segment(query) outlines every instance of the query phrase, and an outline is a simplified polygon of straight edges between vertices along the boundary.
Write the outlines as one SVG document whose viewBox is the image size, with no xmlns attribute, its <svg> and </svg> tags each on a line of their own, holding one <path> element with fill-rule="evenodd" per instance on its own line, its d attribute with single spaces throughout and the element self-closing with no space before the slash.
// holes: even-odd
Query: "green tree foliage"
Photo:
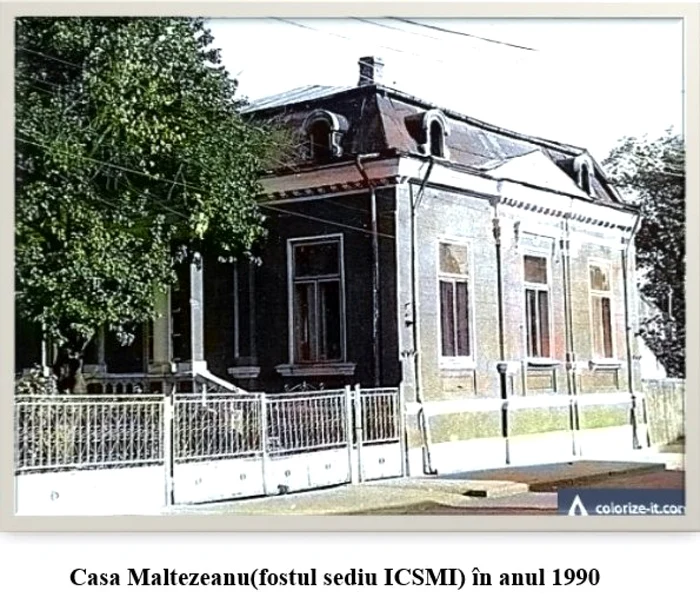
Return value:
<svg viewBox="0 0 700 596">
<path fill-rule="evenodd" d="M 213 38 L 202 20 L 182 18 L 26 18 L 16 21 L 16 307 L 21 318 L 40 325 L 62 349 L 64 370 L 74 376 L 77 361 L 97 329 L 104 327 L 118 334 L 128 344 L 133 326 L 154 317 L 154 294 L 174 282 L 174 264 L 208 251 L 221 258 L 250 257 L 256 242 L 264 236 L 263 217 L 258 209 L 259 177 L 272 152 L 275 138 L 266 127 L 245 122 L 240 114 L 242 102 L 235 97 L 237 84 L 223 68 L 219 51 L 212 48 Z"/>
<path fill-rule="evenodd" d="M 636 257 L 641 280 L 640 287 L 641 296 L 653 307 L 654 314 L 642 319 L 640 334 L 670 375 L 676 377 L 685 377 L 685 150 L 683 137 L 670 130 L 663 136 L 653 140 L 646 138 L 624 138 L 603 163 L 613 182 L 631 200 L 639 201 L 642 212 L 642 220 L 636 240 Z"/>
</svg>

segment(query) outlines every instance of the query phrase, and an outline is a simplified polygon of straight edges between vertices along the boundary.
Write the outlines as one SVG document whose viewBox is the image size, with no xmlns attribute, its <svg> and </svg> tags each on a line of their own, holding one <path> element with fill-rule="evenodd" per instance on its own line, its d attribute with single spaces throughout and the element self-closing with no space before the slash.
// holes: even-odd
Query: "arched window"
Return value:
<svg viewBox="0 0 700 596">
<path fill-rule="evenodd" d="M 574 164 L 575 180 L 580 189 L 587 195 L 593 196 L 594 192 L 592 181 L 593 181 L 593 163 L 589 155 L 585 153 L 582 153 L 574 159 Z"/>
<path fill-rule="evenodd" d="M 325 110 L 314 110 L 304 121 L 302 128 L 307 140 L 308 154 L 309 158 L 322 163 L 342 155 L 342 149 L 341 142 L 343 134 L 348 130 L 347 120 L 341 116 Z"/>
<path fill-rule="evenodd" d="M 431 155 L 443 159 L 449 159 L 449 151 L 447 145 L 446 138 L 449 134 L 449 124 L 443 113 L 437 109 L 432 109 L 424 112 L 416 113 L 406 117 L 405 122 L 410 133 L 417 142 L 417 147 L 419 152 L 425 155 Z"/>
</svg>

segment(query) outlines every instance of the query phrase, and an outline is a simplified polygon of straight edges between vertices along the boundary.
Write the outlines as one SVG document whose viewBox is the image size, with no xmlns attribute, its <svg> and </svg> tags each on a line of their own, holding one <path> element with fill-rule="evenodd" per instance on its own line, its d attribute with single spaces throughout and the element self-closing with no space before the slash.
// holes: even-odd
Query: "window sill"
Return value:
<svg viewBox="0 0 700 596">
<path fill-rule="evenodd" d="M 232 377 L 236 379 L 254 379 L 258 377 L 260 372 L 260 367 L 254 366 L 239 366 L 237 367 L 232 367 L 227 369 L 228 374 Z"/>
<path fill-rule="evenodd" d="M 442 376 L 462 376 L 473 372 L 476 368 L 476 364 L 472 359 L 468 359 L 441 359 L 439 362 L 439 371 Z"/>
<path fill-rule="evenodd" d="M 557 360 L 549 358 L 528 358 L 526 361 L 528 370 L 551 370 L 558 367 L 561 363 Z"/>
<path fill-rule="evenodd" d="M 594 372 L 600 370 L 618 370 L 622 368 L 624 362 L 614 359 L 593 359 L 589 361 L 589 369 Z"/>
<path fill-rule="evenodd" d="M 282 364 L 275 367 L 275 369 L 282 377 L 305 377 L 328 376 L 351 376 L 355 374 L 356 363 L 341 362 L 343 363 L 294 364 Z"/>
<path fill-rule="evenodd" d="M 440 365 L 439 363 L 440 370 L 474 370 L 476 367 L 476 362 L 470 358 L 440 358 Z"/>
</svg>

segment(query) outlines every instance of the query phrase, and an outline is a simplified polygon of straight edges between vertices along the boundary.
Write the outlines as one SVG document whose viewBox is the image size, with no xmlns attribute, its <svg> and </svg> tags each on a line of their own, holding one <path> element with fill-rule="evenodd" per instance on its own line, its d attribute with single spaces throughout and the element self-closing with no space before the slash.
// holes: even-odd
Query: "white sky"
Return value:
<svg viewBox="0 0 700 596">
<path fill-rule="evenodd" d="M 372 21 L 380 26 L 356 19 L 222 19 L 209 22 L 217 47 L 221 48 L 227 70 L 240 81 L 240 94 L 255 99 L 305 85 L 357 85 L 359 57 L 371 55 L 383 58 L 385 84 L 467 115 L 510 129 L 588 148 L 596 159 L 603 160 L 621 136 L 659 135 L 670 126 L 683 129 L 683 33 L 681 20 L 621 19 L 432 19 L 418 22 L 536 49 L 528 51 L 388 19 Z"/>
</svg>

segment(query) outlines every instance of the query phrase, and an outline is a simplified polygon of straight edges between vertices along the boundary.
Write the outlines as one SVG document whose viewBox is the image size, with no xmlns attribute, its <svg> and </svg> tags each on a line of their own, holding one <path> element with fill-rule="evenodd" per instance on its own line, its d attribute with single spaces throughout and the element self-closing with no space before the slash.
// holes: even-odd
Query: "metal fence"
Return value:
<svg viewBox="0 0 700 596">
<path fill-rule="evenodd" d="M 265 398 L 267 426 L 267 445 L 268 453 L 273 456 L 344 447 L 348 445 L 346 392 L 342 389 L 333 391 L 317 391 L 270 395 Z"/>
<path fill-rule="evenodd" d="M 392 389 L 366 389 L 361 392 L 361 404 L 363 437 L 362 438 L 364 444 L 377 444 L 394 441 L 399 435 L 399 426 L 400 422 L 398 392 Z"/>
<path fill-rule="evenodd" d="M 180 482 L 180 493 L 192 494 L 181 482 L 213 483 L 212 476 L 222 472 L 216 465 L 225 465 L 228 472 L 239 470 L 230 466 L 260 466 L 261 486 L 284 484 L 266 476 L 277 473 L 290 475 L 290 469 L 302 478 L 307 462 L 317 462 L 323 470 L 308 469 L 308 476 L 317 476 L 316 484 L 336 482 L 339 477 L 351 481 L 357 477 L 368 479 L 362 472 L 361 454 L 388 444 L 401 449 L 399 389 L 367 389 L 345 387 L 345 389 L 274 394 L 211 394 L 44 396 L 15 396 L 15 472 L 17 476 L 32 474 L 99 470 L 160 465 L 166 476 L 166 485 Z M 323 480 L 324 470 L 339 470 L 334 479 Z M 265 461 L 282 465 L 265 470 Z M 249 467 L 238 476 L 251 476 Z M 238 494 L 231 486 L 227 494 Z"/>
<path fill-rule="evenodd" d="M 97 396 L 71 397 L 61 396 L 42 397 L 18 396 L 15 401 L 15 468 L 17 472 L 73 470 L 144 465 L 162 462 L 164 457 L 163 440 L 163 395 L 116 398 Z"/>
<path fill-rule="evenodd" d="M 196 461 L 260 455 L 263 450 L 261 426 L 262 416 L 262 400 L 258 397 L 242 396 L 238 394 L 214 394 L 210 396 L 199 394 L 179 394 L 174 397 L 172 425 L 173 441 L 173 457 L 176 462 Z"/>
</svg>

